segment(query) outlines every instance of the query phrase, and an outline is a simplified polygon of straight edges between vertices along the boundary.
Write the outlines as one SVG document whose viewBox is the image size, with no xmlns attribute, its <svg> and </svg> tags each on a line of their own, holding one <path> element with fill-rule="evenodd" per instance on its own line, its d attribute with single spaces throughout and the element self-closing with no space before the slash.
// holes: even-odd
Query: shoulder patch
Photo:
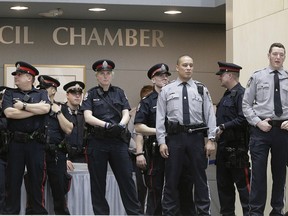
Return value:
<svg viewBox="0 0 288 216">
<path fill-rule="evenodd" d="M 246 88 L 249 88 L 251 83 L 253 79 L 253 77 L 250 77 L 250 78 L 247 83 Z"/>
<path fill-rule="evenodd" d="M 83 98 L 83 101 L 86 101 L 88 97 L 89 93 L 87 92 L 86 92 Z"/>
<path fill-rule="evenodd" d="M 141 103 L 139 103 L 137 107 L 136 112 L 138 112 L 141 106 Z M 144 96 L 143 100 L 145 98 Z"/>
</svg>

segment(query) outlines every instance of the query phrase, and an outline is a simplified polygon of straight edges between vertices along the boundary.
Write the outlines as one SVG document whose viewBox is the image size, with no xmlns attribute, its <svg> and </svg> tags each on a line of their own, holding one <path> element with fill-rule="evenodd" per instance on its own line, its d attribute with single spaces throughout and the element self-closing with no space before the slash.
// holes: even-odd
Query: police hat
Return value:
<svg viewBox="0 0 288 216">
<path fill-rule="evenodd" d="M 107 71 L 112 71 L 114 69 L 115 65 L 113 61 L 105 59 L 101 60 L 99 60 L 95 62 L 92 66 L 92 69 L 96 72 L 104 70 Z"/>
<path fill-rule="evenodd" d="M 15 63 L 16 69 L 16 71 L 12 72 L 12 75 L 15 76 L 17 72 L 23 73 L 27 73 L 33 75 L 31 76 L 36 76 L 40 73 L 39 72 L 36 68 L 29 64 L 25 62 L 19 61 Z"/>
<path fill-rule="evenodd" d="M 168 65 L 167 65 L 163 63 L 158 63 L 160 64 L 157 64 L 153 66 L 148 70 L 147 75 L 149 79 L 151 79 L 155 76 L 159 75 L 164 74 L 166 73 L 169 77 L 171 74 L 169 71 L 169 69 Z"/>
<path fill-rule="evenodd" d="M 60 82 L 56 79 L 52 77 L 45 75 L 41 75 L 38 77 L 39 85 L 37 87 L 43 88 L 45 89 L 53 86 L 54 87 L 56 88 L 60 86 Z"/>
<path fill-rule="evenodd" d="M 218 62 L 219 67 L 219 71 L 215 73 L 217 74 L 215 75 L 221 75 L 226 72 L 237 72 L 239 73 L 242 68 L 241 66 L 231 63 L 222 62 Z"/>
<path fill-rule="evenodd" d="M 70 90 L 75 89 L 75 90 L 79 89 L 83 90 L 85 88 L 85 84 L 83 82 L 79 81 L 72 81 L 68 83 L 63 86 L 63 89 L 67 92 Z"/>
</svg>

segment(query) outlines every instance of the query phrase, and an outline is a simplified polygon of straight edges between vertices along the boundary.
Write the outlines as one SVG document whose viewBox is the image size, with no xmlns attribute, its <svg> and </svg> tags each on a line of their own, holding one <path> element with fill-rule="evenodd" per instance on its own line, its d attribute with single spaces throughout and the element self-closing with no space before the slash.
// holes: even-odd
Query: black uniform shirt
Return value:
<svg viewBox="0 0 288 216">
<path fill-rule="evenodd" d="M 7 158 L 7 152 L 4 151 L 4 143 L 3 143 L 4 141 L 2 136 L 5 132 L 7 128 L 7 120 L 2 110 L 2 108 L 0 108 L 0 131 L 1 129 L 0 136 L 0 159 L 6 160 Z"/>
<path fill-rule="evenodd" d="M 242 109 L 242 103 L 243 95 L 245 90 L 241 85 L 239 82 L 236 86 L 235 86 L 230 90 L 226 90 L 223 97 L 222 98 L 217 106 L 216 115 L 216 117 L 217 125 L 224 124 L 226 129 L 238 127 L 240 126 L 240 127 L 247 124 L 246 118 L 244 117 Z"/>
<path fill-rule="evenodd" d="M 146 125 L 149 127 L 155 128 L 156 126 L 156 112 L 158 93 L 155 91 L 154 91 L 151 93 L 146 97 L 141 100 L 135 116 L 134 123 L 134 124 L 139 123 L 141 123 Z"/>
<path fill-rule="evenodd" d="M 98 86 L 93 88 L 88 91 L 84 98 L 81 110 L 85 111 L 86 110 L 91 110 L 93 116 L 99 119 L 107 122 L 116 124 L 120 122 L 122 117 L 122 110 L 126 109 L 130 110 L 130 106 L 128 101 L 125 95 L 123 90 L 121 88 L 113 86 L 110 85 L 110 86 L 107 92 L 103 91 L 102 87 Z M 110 105 L 112 105 L 119 111 L 117 111 Z"/>
<path fill-rule="evenodd" d="M 11 107 L 13 107 L 13 100 L 17 99 L 21 101 L 25 101 L 23 99 L 24 97 L 29 98 L 29 100 L 25 102 L 30 103 L 38 103 L 41 101 L 43 101 L 50 104 L 50 100 L 48 98 L 48 94 L 46 90 L 38 89 L 37 89 L 33 87 L 32 90 L 28 91 L 23 91 L 18 88 L 16 89 L 12 89 L 6 90 L 3 98 L 3 104 L 2 102 L 3 112 L 6 108 Z M 31 133 L 38 129 L 44 127 L 45 114 L 43 115 L 34 115 L 34 116 L 22 119 L 13 119 L 7 118 L 7 126 L 10 131 L 18 131 L 27 133 Z"/>
<path fill-rule="evenodd" d="M 69 117 L 74 126 L 72 131 L 71 134 L 68 135 L 67 134 L 65 139 L 70 146 L 80 148 L 78 149 L 82 149 L 83 145 L 84 127 L 84 116 L 82 111 L 78 110 L 76 112 L 70 109 L 70 107 L 66 104 L 62 105 L 62 107 L 68 112 L 69 116 Z"/>
<path fill-rule="evenodd" d="M 62 129 L 59 122 L 57 115 L 57 114 L 50 110 L 48 121 L 47 126 L 48 124 L 48 132 L 47 130 L 48 136 L 48 143 L 53 144 L 58 144 L 62 141 L 63 141 L 65 137 L 65 133 Z M 72 122 L 70 118 L 71 118 L 69 114 L 67 108 L 66 110 L 64 106 L 61 106 L 61 110 L 63 114 L 67 120 Z"/>
</svg>

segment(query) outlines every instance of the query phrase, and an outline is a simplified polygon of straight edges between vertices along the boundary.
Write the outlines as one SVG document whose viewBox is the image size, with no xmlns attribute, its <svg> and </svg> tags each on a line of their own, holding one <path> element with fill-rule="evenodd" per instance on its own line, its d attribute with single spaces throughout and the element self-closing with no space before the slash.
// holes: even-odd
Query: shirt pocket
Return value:
<svg viewBox="0 0 288 216">
<path fill-rule="evenodd" d="M 179 106 L 178 103 L 179 105 L 180 98 L 179 94 L 175 93 L 174 94 L 170 94 L 167 98 L 167 109 L 168 111 L 177 110 Z"/>
<path fill-rule="evenodd" d="M 269 92 L 270 87 L 269 83 L 260 83 L 262 84 L 258 84 L 257 87 L 257 101 L 261 102 L 266 101 L 269 97 L 270 93 Z"/>
<path fill-rule="evenodd" d="M 124 105 L 122 101 L 116 98 L 113 100 L 113 105 L 120 113 L 123 109 L 123 107 Z"/>
<path fill-rule="evenodd" d="M 194 96 L 196 97 L 192 97 L 191 100 L 191 104 L 189 101 L 189 107 L 191 111 L 191 108 L 197 112 L 202 115 L 202 104 L 203 102 L 202 97 Z M 192 103 L 192 108 L 191 106 Z M 190 98 L 189 99 L 190 101 Z"/>
<path fill-rule="evenodd" d="M 100 99 L 95 99 L 97 100 L 93 100 L 93 114 L 94 116 L 98 116 L 98 117 L 106 113 L 107 112 L 106 107 L 104 103 L 105 103 L 104 101 Z"/>
</svg>

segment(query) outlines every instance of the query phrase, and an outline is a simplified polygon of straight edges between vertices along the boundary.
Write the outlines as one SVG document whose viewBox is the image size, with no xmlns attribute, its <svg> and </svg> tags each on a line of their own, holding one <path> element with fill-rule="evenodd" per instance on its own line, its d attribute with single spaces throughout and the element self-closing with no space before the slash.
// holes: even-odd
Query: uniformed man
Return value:
<svg viewBox="0 0 288 216">
<path fill-rule="evenodd" d="M 218 62 L 219 70 L 216 74 L 219 78 L 222 87 L 227 88 L 224 94 L 217 106 L 216 117 L 217 124 L 219 129 L 217 135 L 216 173 L 218 193 L 220 204 L 220 213 L 224 216 L 235 216 L 235 189 L 234 185 L 235 183 L 239 194 L 243 212 L 243 216 L 249 216 L 249 210 L 248 204 L 249 200 L 249 192 L 250 186 L 248 146 L 248 124 L 242 112 L 242 101 L 245 89 L 241 85 L 239 82 L 239 74 L 242 67 L 232 63 Z"/>
<path fill-rule="evenodd" d="M 147 74 L 148 78 L 152 81 L 154 87 L 154 91 L 147 96 L 142 99 L 136 112 L 134 123 L 136 132 L 146 136 L 144 143 L 145 147 L 141 141 L 136 144 L 141 145 L 136 147 L 136 163 L 138 167 L 146 171 L 144 172 L 145 182 L 148 189 L 146 212 L 144 214 L 151 215 L 161 215 L 162 213 L 161 201 L 164 178 L 164 158 L 161 157 L 158 146 L 156 138 L 156 106 L 157 102 L 158 94 L 163 86 L 167 85 L 169 81 L 168 76 L 170 76 L 169 67 L 165 63 L 161 63 L 153 66 L 149 69 Z"/>
<path fill-rule="evenodd" d="M 30 176 L 31 205 L 32 203 L 31 214 L 48 214 L 44 206 L 44 193 L 43 182 L 45 178 L 45 146 L 43 136 L 45 129 L 44 124 L 46 115 L 49 111 L 50 107 L 47 91 L 35 89 L 33 85 L 35 78 L 39 73 L 37 69 L 31 65 L 24 62 L 20 61 L 15 63 L 16 71 L 12 72 L 15 84 L 18 88 L 5 91 L 3 102 L 3 110 L 7 119 L 8 128 L 12 134 L 9 146 L 8 158 L 7 181 L 7 197 L 5 210 L 4 214 L 19 214 L 20 210 L 21 187 L 25 168 L 25 165 Z"/>
<path fill-rule="evenodd" d="M 286 56 L 286 51 L 284 45 L 280 43 L 273 43 L 270 47 L 268 52 L 269 66 L 253 73 L 248 82 L 243 99 L 243 111 L 244 115 L 251 126 L 249 147 L 251 156 L 252 165 L 251 190 L 249 196 L 250 215 L 263 215 L 265 207 L 267 195 L 267 162 L 269 151 L 271 154 L 271 167 L 273 183 L 272 186 L 272 194 L 270 203 L 272 208 L 270 215 L 284 215 L 284 207 L 287 154 L 288 150 L 288 104 L 287 96 L 288 76 L 288 72 L 282 67 Z"/>
<path fill-rule="evenodd" d="M 104 59 L 97 61 L 93 64 L 92 68 L 96 73 L 96 77 L 99 85 L 89 90 L 84 98 L 82 106 L 83 106 L 85 120 L 88 125 L 87 151 L 88 163 L 88 169 L 90 174 L 91 192 L 93 210 L 95 215 L 109 215 L 109 206 L 105 197 L 106 187 L 107 166 L 109 162 L 118 184 L 123 204 L 128 215 L 137 215 L 141 214 L 140 204 L 137 198 L 135 184 L 132 178 L 132 162 L 128 152 L 128 146 L 131 136 L 125 129 L 129 119 L 129 112 L 130 106 L 124 92 L 121 88 L 111 85 L 111 81 L 114 74 L 113 70 L 115 66 L 113 61 Z"/>
<path fill-rule="evenodd" d="M 85 88 L 85 84 L 80 81 L 72 81 L 64 85 L 63 89 L 66 91 L 66 95 L 67 101 L 64 106 L 68 111 L 70 118 L 74 124 L 72 132 L 70 135 L 66 136 L 65 141 L 68 148 L 68 155 L 67 166 L 68 170 L 73 171 L 74 169 L 73 162 L 80 163 L 85 163 L 85 159 L 84 150 L 85 148 L 83 140 L 84 138 L 84 117 L 83 113 L 80 109 L 80 104 L 82 103 L 83 95 L 83 91 Z"/>
<path fill-rule="evenodd" d="M 171 74 L 168 65 L 163 63 L 159 63 L 150 68 L 147 73 L 148 78 L 152 81 L 154 88 L 153 92 L 149 94 L 141 100 L 134 120 L 136 132 L 140 133 L 145 136 L 144 147 L 142 142 L 137 142 L 136 161 L 137 166 L 144 171 L 145 183 L 148 188 L 147 205 L 145 215 L 162 215 L 162 210 L 161 201 L 164 182 L 164 173 L 165 159 L 160 155 L 159 148 L 156 138 L 156 108 L 158 95 L 162 87 L 168 84 L 169 80 L 168 78 Z M 193 207 L 192 188 L 188 189 L 188 186 L 194 183 L 188 181 L 184 183 L 184 179 L 186 179 L 186 175 L 184 171 L 178 188 L 181 188 L 180 197 L 185 197 L 185 199 L 180 200 L 181 215 L 194 215 Z M 188 195 L 190 190 L 191 196 L 183 195 L 184 190 Z M 188 212 L 185 207 L 187 206 L 183 203 L 188 203 Z"/>
<path fill-rule="evenodd" d="M 190 56 L 184 55 L 177 60 L 176 70 L 178 73 L 178 78 L 173 82 L 163 87 L 158 97 L 156 119 L 156 134 L 158 143 L 160 146 L 161 157 L 165 158 L 165 180 L 162 203 L 163 215 L 176 215 L 179 213 L 178 196 L 178 188 L 180 177 L 186 156 L 188 157 L 189 162 L 195 188 L 195 203 L 197 214 L 204 215 L 210 215 L 210 198 L 205 169 L 207 168 L 209 154 L 215 151 L 215 143 L 214 143 L 216 123 L 215 115 L 212 102 L 207 88 L 197 81 L 192 79 L 194 63 Z M 204 144 L 204 138 L 207 133 L 208 128 L 208 142 Z"/>
<path fill-rule="evenodd" d="M 65 141 L 65 136 L 71 134 L 73 128 L 73 124 L 68 110 L 58 102 L 55 101 L 54 98 L 57 92 L 57 88 L 60 86 L 60 82 L 56 79 L 50 76 L 44 75 L 38 76 L 39 87 L 45 89 L 48 93 L 51 103 L 52 103 L 48 119 L 46 120 L 47 148 L 46 161 L 48 181 L 51 189 L 53 198 L 54 210 L 56 215 L 69 215 L 70 213 L 68 209 L 66 200 L 67 188 L 67 181 L 71 181 L 71 177 L 67 173 L 67 160 L 66 156 L 67 152 L 67 147 Z"/>
<path fill-rule="evenodd" d="M 8 142 L 9 136 L 7 129 L 7 121 L 5 116 L 2 110 L 2 101 L 5 90 L 10 88 L 4 86 L 0 86 L 0 214 L 4 214 L 5 201 L 6 175 L 7 162 Z"/>
</svg>

